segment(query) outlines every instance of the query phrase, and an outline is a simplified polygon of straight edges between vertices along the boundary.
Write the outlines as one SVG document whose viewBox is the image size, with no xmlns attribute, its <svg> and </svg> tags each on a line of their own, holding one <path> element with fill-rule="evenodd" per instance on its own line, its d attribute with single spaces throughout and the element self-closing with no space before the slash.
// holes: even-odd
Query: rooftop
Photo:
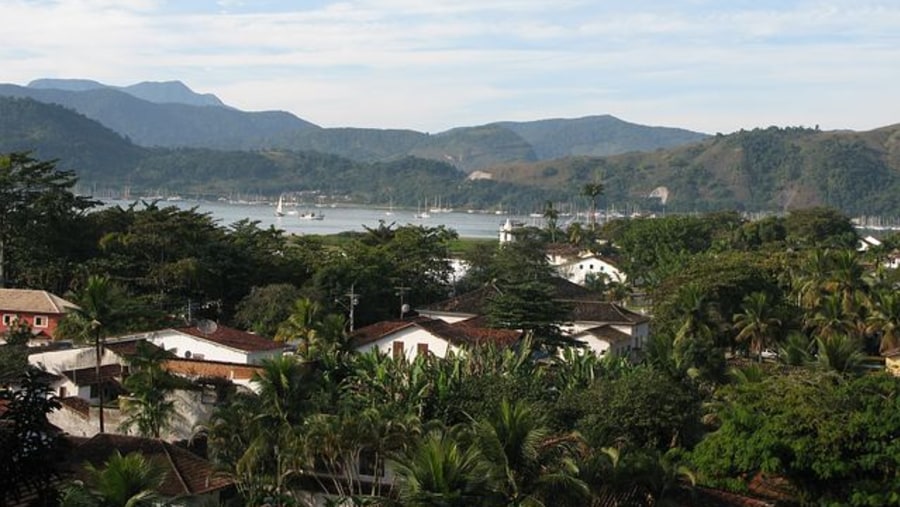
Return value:
<svg viewBox="0 0 900 507">
<path fill-rule="evenodd" d="M 85 464 L 89 463 L 96 467 L 101 467 L 117 449 L 123 456 L 133 452 L 138 452 L 165 470 L 165 477 L 162 485 L 158 488 L 157 492 L 168 498 L 199 495 L 223 489 L 232 485 L 232 481 L 216 471 L 211 463 L 187 450 L 161 440 L 112 434 L 99 434 L 73 449 L 67 464 L 69 469 L 78 477 L 83 478 Z"/>
<path fill-rule="evenodd" d="M 283 344 L 251 333 L 220 325 L 217 325 L 214 330 L 205 332 L 197 327 L 187 327 L 175 328 L 174 330 L 178 332 L 207 340 L 231 348 L 247 352 L 254 352 L 275 350 L 283 348 Z"/>
<path fill-rule="evenodd" d="M 77 305 L 46 291 L 41 290 L 21 289 L 0 289 L 0 311 L 54 314 L 62 314 L 72 309 L 78 309 Z"/>
</svg>

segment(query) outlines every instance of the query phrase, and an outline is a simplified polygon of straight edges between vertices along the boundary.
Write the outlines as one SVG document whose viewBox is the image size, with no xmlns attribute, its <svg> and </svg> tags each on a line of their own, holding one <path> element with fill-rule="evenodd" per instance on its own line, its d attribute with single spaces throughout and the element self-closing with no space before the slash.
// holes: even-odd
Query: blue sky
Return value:
<svg viewBox="0 0 900 507">
<path fill-rule="evenodd" d="M 215 94 L 228 104 L 247 110 L 284 109 L 319 125 L 411 129 L 430 132 L 503 120 L 529 120 L 609 114 L 641 124 L 677 126 L 711 133 L 758 127 L 798 125 L 864 130 L 900 122 L 900 3 L 895 0 L 735 1 L 692 0 L 672 1 L 503 0 L 189 1 L 136 0 L 0 0 L 0 62 L 0 81 L 21 84 L 43 77 L 87 78 L 120 86 L 142 81 L 181 80 L 196 91 Z"/>
</svg>

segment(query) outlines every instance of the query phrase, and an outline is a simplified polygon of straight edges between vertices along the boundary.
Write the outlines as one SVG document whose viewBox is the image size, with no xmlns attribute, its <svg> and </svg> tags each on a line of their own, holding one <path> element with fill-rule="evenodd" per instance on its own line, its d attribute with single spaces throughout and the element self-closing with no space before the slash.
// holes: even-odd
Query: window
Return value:
<svg viewBox="0 0 900 507">
<path fill-rule="evenodd" d="M 392 346 L 393 358 L 396 359 L 400 359 L 404 354 L 404 342 L 400 341 L 395 341 Z"/>
<path fill-rule="evenodd" d="M 46 328 L 48 325 L 48 317 L 40 315 L 35 315 L 33 321 L 33 327 L 38 328 Z"/>
<path fill-rule="evenodd" d="M 5 314 L 3 315 L 3 319 L 2 321 L 4 326 L 9 326 L 13 324 L 17 321 L 17 315 L 13 314 Z"/>
<path fill-rule="evenodd" d="M 427 355 L 429 351 L 429 348 L 427 343 L 420 343 L 418 344 L 417 345 L 417 355 Z"/>
</svg>

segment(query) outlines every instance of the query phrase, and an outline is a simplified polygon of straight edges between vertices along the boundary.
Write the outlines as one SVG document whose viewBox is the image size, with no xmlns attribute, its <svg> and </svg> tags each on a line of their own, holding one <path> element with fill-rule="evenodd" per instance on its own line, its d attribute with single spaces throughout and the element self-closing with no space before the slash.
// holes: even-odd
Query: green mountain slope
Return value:
<svg viewBox="0 0 900 507">
<path fill-rule="evenodd" d="M 646 151 L 686 144 L 704 139 L 708 135 L 683 129 L 645 126 L 627 122 L 609 115 L 604 115 L 572 119 L 551 119 L 527 122 L 501 122 L 497 124 L 516 133 L 530 144 L 539 160 L 555 159 L 567 156 L 607 156 L 636 151 Z"/>
<path fill-rule="evenodd" d="M 0 97 L 0 151 L 34 151 L 36 156 L 42 159 L 60 159 L 59 168 L 76 171 L 83 179 L 102 178 L 134 166 L 147 153 L 146 149 L 135 146 L 113 131 L 93 120 L 67 109 L 32 100 Z"/>
<path fill-rule="evenodd" d="M 225 105 L 219 98 L 212 94 L 202 94 L 196 93 L 180 81 L 156 82 L 143 82 L 128 86 L 121 87 L 108 85 L 91 80 L 79 79 L 37 79 L 28 84 L 28 88 L 43 89 L 54 89 L 72 91 L 84 91 L 98 89 L 110 89 L 122 91 L 137 98 L 156 103 L 175 103 L 199 106 L 217 106 L 224 107 Z"/>
<path fill-rule="evenodd" d="M 300 131 L 320 128 L 285 112 L 274 111 L 264 112 L 245 112 L 225 107 L 199 106 L 175 103 L 156 103 L 141 99 L 125 92 L 106 87 L 88 89 L 80 91 L 22 87 L 14 85 L 0 85 L 0 96 L 27 97 L 43 102 L 63 105 L 101 123 L 142 146 L 154 146 L 175 147 L 184 146 L 229 149 L 254 149 L 267 144 L 270 138 L 292 131 Z"/>
<path fill-rule="evenodd" d="M 469 182 L 465 173 L 448 163 L 412 157 L 405 157 L 385 162 L 367 163 L 314 151 L 262 150 L 254 151 L 228 151 L 199 148 L 146 148 L 137 146 L 99 123 L 64 107 L 28 99 L 0 97 L 0 153 L 14 151 L 33 151 L 41 159 L 59 159 L 58 168 L 74 171 L 79 176 L 81 188 L 113 195 L 128 188 L 132 195 L 177 193 L 211 198 L 238 193 L 273 197 L 286 192 L 307 192 L 349 197 L 359 203 L 385 204 L 392 200 L 396 206 L 414 206 L 438 194 L 454 206 L 484 208 L 516 201 L 531 206 L 556 193 L 515 184 L 489 181 Z"/>
<path fill-rule="evenodd" d="M 652 193 L 667 196 L 665 209 L 681 211 L 701 211 L 721 209 L 756 210 L 778 210 L 816 205 L 834 206 L 848 213 L 900 214 L 900 124 L 868 132 L 822 132 L 810 129 L 794 128 L 781 129 L 773 127 L 717 136 L 695 144 L 647 153 L 633 153 L 603 158 L 578 157 L 528 164 L 505 164 L 486 169 L 496 180 L 554 188 L 569 188 L 572 193 L 584 182 L 599 180 L 606 185 L 605 204 L 619 206 L 638 203 L 645 209 L 663 209 L 661 199 L 647 197 Z"/>
<path fill-rule="evenodd" d="M 89 80 L 77 79 L 39 79 L 24 87 L 0 84 L 0 95 L 30 97 L 40 101 L 61 104 L 100 122 L 143 146 L 211 148 L 218 149 L 259 149 L 316 150 L 364 162 L 390 161 L 412 156 L 450 163 L 467 173 L 502 162 L 545 160 L 570 155 L 605 155 L 640 150 L 650 150 L 698 140 L 706 135 L 683 130 L 635 125 L 609 116 L 500 123 L 456 128 L 434 135 L 408 130 L 393 130 L 342 128 L 323 129 L 285 112 L 263 112 L 249 113 L 226 107 L 213 95 L 196 94 L 181 82 L 147 82 L 125 87 L 116 87 Z"/>
</svg>

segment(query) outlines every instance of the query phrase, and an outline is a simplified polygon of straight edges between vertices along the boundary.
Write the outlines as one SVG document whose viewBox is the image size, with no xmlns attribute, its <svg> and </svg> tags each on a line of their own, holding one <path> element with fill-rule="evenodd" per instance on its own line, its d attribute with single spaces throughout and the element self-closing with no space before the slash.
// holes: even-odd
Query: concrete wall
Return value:
<svg viewBox="0 0 900 507">
<path fill-rule="evenodd" d="M 177 440 L 190 438 L 194 433 L 198 425 L 208 421 L 215 407 L 215 397 L 207 395 L 200 391 L 186 391 L 180 390 L 171 394 L 170 399 L 174 400 L 177 414 L 172 423 L 172 428 L 162 436 L 165 440 Z M 76 436 L 91 437 L 99 432 L 99 407 L 91 406 L 87 416 L 65 406 L 49 414 L 48 421 L 70 434 Z M 135 431 L 127 432 L 121 431 L 120 426 L 127 416 L 116 406 L 111 406 L 104 409 L 104 424 L 106 433 L 125 434 L 137 435 Z M 112 404 L 118 403 L 113 400 Z"/>
</svg>

